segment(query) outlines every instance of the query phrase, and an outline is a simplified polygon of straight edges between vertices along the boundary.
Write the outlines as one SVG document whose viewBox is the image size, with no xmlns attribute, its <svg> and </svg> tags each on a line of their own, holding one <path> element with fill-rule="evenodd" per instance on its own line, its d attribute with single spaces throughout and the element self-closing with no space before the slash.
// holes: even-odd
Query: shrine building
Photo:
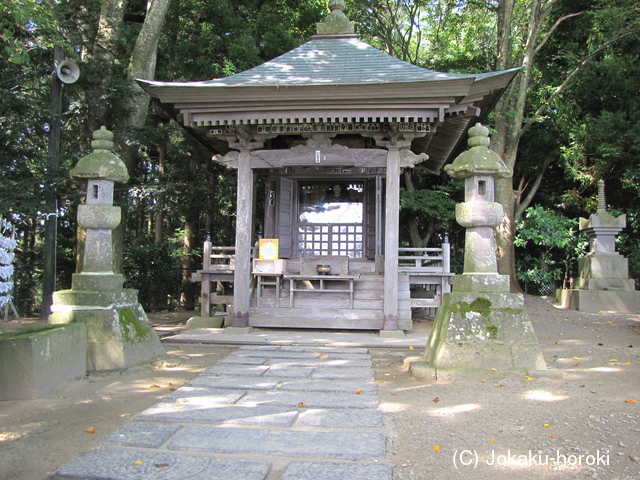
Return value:
<svg viewBox="0 0 640 480">
<path fill-rule="evenodd" d="M 264 327 L 387 330 L 412 330 L 411 308 L 439 306 L 439 296 L 449 288 L 448 243 L 425 249 L 400 249 L 399 234 L 400 177 L 402 170 L 418 165 L 435 174 L 465 146 L 467 129 L 485 118 L 516 74 L 518 69 L 480 74 L 448 74 L 425 69 L 392 57 L 359 40 L 344 12 L 343 0 L 331 0 L 332 13 L 317 28 L 317 33 L 307 43 L 259 66 L 225 78 L 195 82 L 137 81 L 172 117 L 213 153 L 213 160 L 237 171 L 237 209 L 235 246 L 219 256 L 209 244 L 200 278 L 203 282 L 202 315 L 210 315 L 217 298 L 210 282 L 228 281 L 234 286 L 227 325 Z M 264 218 L 254 216 L 254 183 L 259 175 L 263 180 Z M 210 258 L 230 258 L 224 266 L 216 266 Z M 255 247 L 260 232 L 262 238 L 259 251 Z"/>
</svg>

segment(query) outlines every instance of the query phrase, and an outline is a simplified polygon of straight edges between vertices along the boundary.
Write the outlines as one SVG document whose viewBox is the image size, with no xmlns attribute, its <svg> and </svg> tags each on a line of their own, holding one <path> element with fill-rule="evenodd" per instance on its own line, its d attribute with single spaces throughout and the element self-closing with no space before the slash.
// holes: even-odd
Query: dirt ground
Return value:
<svg viewBox="0 0 640 480">
<path fill-rule="evenodd" d="M 394 464 L 394 480 L 444 480 L 453 479 L 496 480 L 595 478 L 618 480 L 640 478 L 640 315 L 604 313 L 588 314 L 556 308 L 549 299 L 527 296 L 524 302 L 549 366 L 563 373 L 560 378 L 529 379 L 523 376 L 494 375 L 434 383 L 418 380 L 404 370 L 404 357 L 420 355 L 420 350 L 372 349 L 381 402 L 386 420 L 388 460 Z M 101 439 L 201 371 L 232 352 L 235 347 L 165 344 L 168 358 L 118 373 L 92 375 L 67 384 L 44 399 L 0 402 L 0 479 L 41 480 L 80 454 L 97 446 Z M 174 314 L 153 314 L 149 316 L 161 335 L 181 328 L 189 312 Z M 429 320 L 416 321 L 416 330 L 430 328 Z M 15 321 L 2 327 L 12 328 Z"/>
</svg>

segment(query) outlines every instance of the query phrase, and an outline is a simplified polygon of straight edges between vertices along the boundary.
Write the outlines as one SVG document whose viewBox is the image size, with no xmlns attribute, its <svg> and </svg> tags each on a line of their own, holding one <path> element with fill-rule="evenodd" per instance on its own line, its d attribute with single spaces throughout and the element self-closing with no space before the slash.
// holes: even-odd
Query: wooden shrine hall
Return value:
<svg viewBox="0 0 640 480">
<path fill-rule="evenodd" d="M 466 145 L 466 131 L 477 122 L 483 120 L 515 75 L 518 69 L 484 74 L 446 74 L 415 66 L 388 55 L 359 40 L 343 11 L 344 0 L 331 0 L 330 13 L 310 41 L 262 65 L 225 78 L 198 82 L 169 82 L 137 80 L 144 90 L 190 133 L 214 153 L 213 160 L 237 171 L 237 209 L 235 246 L 222 253 L 208 247 L 200 277 L 203 281 L 203 313 L 209 315 L 212 299 L 210 281 L 233 281 L 232 326 L 390 330 L 412 330 L 411 307 L 440 305 L 438 296 L 449 289 L 448 244 L 428 249 L 400 249 L 399 234 L 400 171 L 418 165 L 435 174 Z M 254 180 L 257 175 L 264 177 L 264 219 L 254 218 Z M 260 254 L 253 258 L 258 223 L 263 226 Z M 433 294 L 413 299 L 411 293 L 418 284 Z M 225 266 L 211 264 L 211 258 L 231 258 Z"/>
</svg>

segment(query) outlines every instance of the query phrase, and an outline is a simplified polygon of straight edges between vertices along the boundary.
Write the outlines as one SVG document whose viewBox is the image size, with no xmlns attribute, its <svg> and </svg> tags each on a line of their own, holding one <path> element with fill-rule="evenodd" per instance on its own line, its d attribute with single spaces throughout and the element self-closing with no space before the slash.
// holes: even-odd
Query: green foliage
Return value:
<svg viewBox="0 0 640 480">
<path fill-rule="evenodd" d="M 521 253 L 522 263 L 526 265 L 526 269 L 519 269 L 518 274 L 518 279 L 523 282 L 530 282 L 541 287 L 552 287 L 562 282 L 566 285 L 571 275 L 571 268 L 578 258 L 584 255 L 588 243 L 585 235 L 578 232 L 578 221 L 565 217 L 551 210 L 536 205 L 527 209 L 516 227 L 515 245 Z"/>
<path fill-rule="evenodd" d="M 436 186 L 431 189 L 422 189 L 413 191 L 409 191 L 405 189 L 401 190 L 400 208 L 412 210 L 415 213 L 420 213 L 426 216 L 432 221 L 444 224 L 455 218 L 455 209 L 456 201 L 451 198 L 453 187 L 449 186 Z"/>
<path fill-rule="evenodd" d="M 161 309 L 176 308 L 176 303 L 170 303 L 170 298 L 176 298 L 176 292 L 179 288 L 180 282 L 180 251 L 175 244 L 169 242 L 153 243 L 145 239 L 138 239 L 135 244 L 131 245 L 126 249 L 124 262 L 125 272 L 125 287 L 137 289 L 140 303 L 147 309 Z"/>
</svg>

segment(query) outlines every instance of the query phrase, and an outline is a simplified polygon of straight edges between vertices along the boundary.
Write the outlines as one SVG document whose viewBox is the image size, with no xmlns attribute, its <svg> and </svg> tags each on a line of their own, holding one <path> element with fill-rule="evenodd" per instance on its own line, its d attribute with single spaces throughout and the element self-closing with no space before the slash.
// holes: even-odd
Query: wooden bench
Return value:
<svg viewBox="0 0 640 480">
<path fill-rule="evenodd" d="M 353 310 L 354 300 L 354 283 L 355 279 L 360 278 L 358 274 L 350 276 L 348 266 L 349 258 L 345 256 L 300 256 L 300 274 L 285 272 L 283 277 L 289 281 L 290 301 L 290 307 L 294 307 L 295 292 L 312 292 L 320 294 L 331 293 L 349 293 L 349 308 Z M 330 273 L 325 275 L 318 274 L 316 268 L 319 265 L 328 265 L 331 269 Z M 340 288 L 332 288 L 331 282 L 348 282 L 348 290 Z M 299 282 L 303 282 L 303 286 L 299 288 Z"/>
</svg>

